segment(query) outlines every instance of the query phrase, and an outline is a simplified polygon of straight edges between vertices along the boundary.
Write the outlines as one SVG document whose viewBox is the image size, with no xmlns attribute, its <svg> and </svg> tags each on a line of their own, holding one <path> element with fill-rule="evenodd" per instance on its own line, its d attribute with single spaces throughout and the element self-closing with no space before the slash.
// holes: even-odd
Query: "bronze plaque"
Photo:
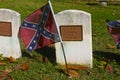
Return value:
<svg viewBox="0 0 120 80">
<path fill-rule="evenodd" d="M 12 36 L 12 33 L 11 22 L 0 22 L 0 36 Z"/>
<path fill-rule="evenodd" d="M 60 25 L 60 29 L 62 40 L 65 41 L 82 41 L 83 39 L 83 32 L 82 25 L 62 25 L 61 27 Z"/>
</svg>

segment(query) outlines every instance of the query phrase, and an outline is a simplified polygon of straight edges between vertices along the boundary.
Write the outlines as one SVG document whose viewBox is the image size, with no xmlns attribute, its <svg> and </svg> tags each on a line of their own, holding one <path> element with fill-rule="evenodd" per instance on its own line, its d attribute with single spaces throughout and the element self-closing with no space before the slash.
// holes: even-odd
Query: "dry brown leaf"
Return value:
<svg viewBox="0 0 120 80">
<path fill-rule="evenodd" d="M 13 71 L 11 69 L 5 68 L 4 72 L 11 73 Z"/>
<path fill-rule="evenodd" d="M 8 76 L 9 73 L 4 71 L 0 71 L 0 78 Z"/>
<path fill-rule="evenodd" d="M 117 47 L 110 44 L 107 44 L 107 48 L 113 49 Z"/>
<path fill-rule="evenodd" d="M 70 70 L 69 68 L 68 73 L 67 73 L 66 69 L 64 72 L 69 75 L 69 78 L 74 78 L 72 77 L 77 78 L 78 78 L 79 75 L 77 71 L 73 70 Z"/>
<path fill-rule="evenodd" d="M 14 80 L 11 76 L 7 75 L 8 76 L 0 77 L 0 80 Z"/>
<path fill-rule="evenodd" d="M 0 72 L 0 80 L 5 80 L 9 78 L 10 78 L 9 74 L 11 71 L 10 69 L 5 68 L 5 70 L 1 71 Z M 10 80 L 12 79 L 8 79 Z"/>
<path fill-rule="evenodd" d="M 79 75 L 78 72 L 77 72 L 74 70 L 69 70 L 69 75 L 72 79 L 72 77 L 78 78 Z"/>
<path fill-rule="evenodd" d="M 63 67 L 63 70 L 65 73 L 69 75 L 70 78 L 75 77 L 73 78 L 78 78 L 79 74 L 78 74 L 77 70 L 85 70 L 87 68 L 85 67 L 80 65 L 76 65 L 68 64 L 68 73 L 67 72 L 65 64 Z"/>
<path fill-rule="evenodd" d="M 14 67 L 14 70 L 28 70 L 29 68 L 28 63 L 26 62 L 21 65 L 18 65 Z"/>
<path fill-rule="evenodd" d="M 0 80 L 14 80 L 14 79 L 8 76 L 9 77 L 3 77 L 1 78 L 0 76 Z"/>
<path fill-rule="evenodd" d="M 12 63 L 17 62 L 16 59 L 11 56 L 8 58 L 7 58 L 9 62 L 14 62 Z"/>
<path fill-rule="evenodd" d="M 14 80 L 14 78 L 10 77 L 10 80 Z"/>
<path fill-rule="evenodd" d="M 28 63 L 26 61 L 22 66 L 22 70 L 28 70 L 29 68 Z"/>
<path fill-rule="evenodd" d="M 85 66 L 77 65 L 71 65 L 73 64 L 70 65 L 69 63 L 68 68 L 68 69 L 77 70 L 85 70 L 87 68 Z M 66 68 L 65 64 L 63 68 L 66 69 Z"/>
<path fill-rule="evenodd" d="M 0 67 L 2 65 L 6 65 L 6 63 L 4 62 L 0 62 Z"/>
<path fill-rule="evenodd" d="M 46 78 L 45 76 L 45 80 L 49 80 L 51 79 L 47 76 Z"/>
<path fill-rule="evenodd" d="M 0 76 L 0 80 L 5 80 L 7 78 L 1 78 Z"/>
<path fill-rule="evenodd" d="M 109 64 L 106 65 L 106 69 L 109 73 L 113 73 L 114 71 L 111 65 Z"/>
</svg>

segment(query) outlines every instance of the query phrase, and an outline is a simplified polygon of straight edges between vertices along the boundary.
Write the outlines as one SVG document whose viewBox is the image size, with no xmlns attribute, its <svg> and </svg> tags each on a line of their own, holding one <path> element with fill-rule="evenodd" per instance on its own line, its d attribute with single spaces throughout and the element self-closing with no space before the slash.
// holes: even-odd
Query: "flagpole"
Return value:
<svg viewBox="0 0 120 80">
<path fill-rule="evenodd" d="M 64 48 L 61 36 L 60 36 L 60 32 L 58 31 L 59 37 L 60 37 L 60 41 L 63 53 L 65 61 L 66 69 L 67 75 L 69 75 L 69 73 L 67 61 Z M 53 17 L 55 21 L 56 27 L 57 25 L 57 30 L 59 30 L 58 27 L 58 26 L 55 16 L 53 15 Z M 48 2 L 50 5 L 50 6 L 52 13 L 54 14 L 51 4 L 50 0 L 48 0 Z"/>
</svg>

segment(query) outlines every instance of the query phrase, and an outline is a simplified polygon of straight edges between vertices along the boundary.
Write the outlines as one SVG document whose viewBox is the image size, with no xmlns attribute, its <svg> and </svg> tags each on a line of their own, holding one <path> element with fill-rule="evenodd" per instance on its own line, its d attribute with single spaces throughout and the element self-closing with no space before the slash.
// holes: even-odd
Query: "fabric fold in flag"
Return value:
<svg viewBox="0 0 120 80">
<path fill-rule="evenodd" d="M 117 48 L 120 49 L 120 20 L 117 20 L 113 21 L 109 21 L 107 25 L 107 27 L 108 31 L 114 40 L 115 43 Z"/>
<path fill-rule="evenodd" d="M 53 17 L 54 15 L 51 10 L 52 7 L 51 7 L 49 3 L 48 3 L 39 9 L 33 12 L 32 14 L 28 15 L 28 17 L 26 17 L 21 25 L 19 33 L 27 49 L 28 52 L 29 50 L 29 52 L 35 49 L 41 48 L 45 46 L 47 46 L 56 42 L 59 42 L 60 40 L 58 33 L 57 26 L 56 26 L 54 17 Z"/>
</svg>

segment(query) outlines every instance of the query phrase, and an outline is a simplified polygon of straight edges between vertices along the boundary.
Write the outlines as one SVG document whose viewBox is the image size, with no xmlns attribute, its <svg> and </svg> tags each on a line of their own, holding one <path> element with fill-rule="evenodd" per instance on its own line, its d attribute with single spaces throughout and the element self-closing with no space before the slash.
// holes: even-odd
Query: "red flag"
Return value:
<svg viewBox="0 0 120 80">
<path fill-rule="evenodd" d="M 35 11 L 27 17 L 25 19 L 21 25 L 20 30 L 20 35 L 24 43 L 27 48 L 28 51 L 31 51 L 35 49 L 42 48 L 40 47 L 48 46 L 48 45 L 53 43 L 61 41 L 59 39 L 57 28 L 56 26 L 54 16 L 53 18 L 54 14 L 52 12 L 51 7 L 49 3 L 48 3 L 41 8 Z"/>
</svg>

